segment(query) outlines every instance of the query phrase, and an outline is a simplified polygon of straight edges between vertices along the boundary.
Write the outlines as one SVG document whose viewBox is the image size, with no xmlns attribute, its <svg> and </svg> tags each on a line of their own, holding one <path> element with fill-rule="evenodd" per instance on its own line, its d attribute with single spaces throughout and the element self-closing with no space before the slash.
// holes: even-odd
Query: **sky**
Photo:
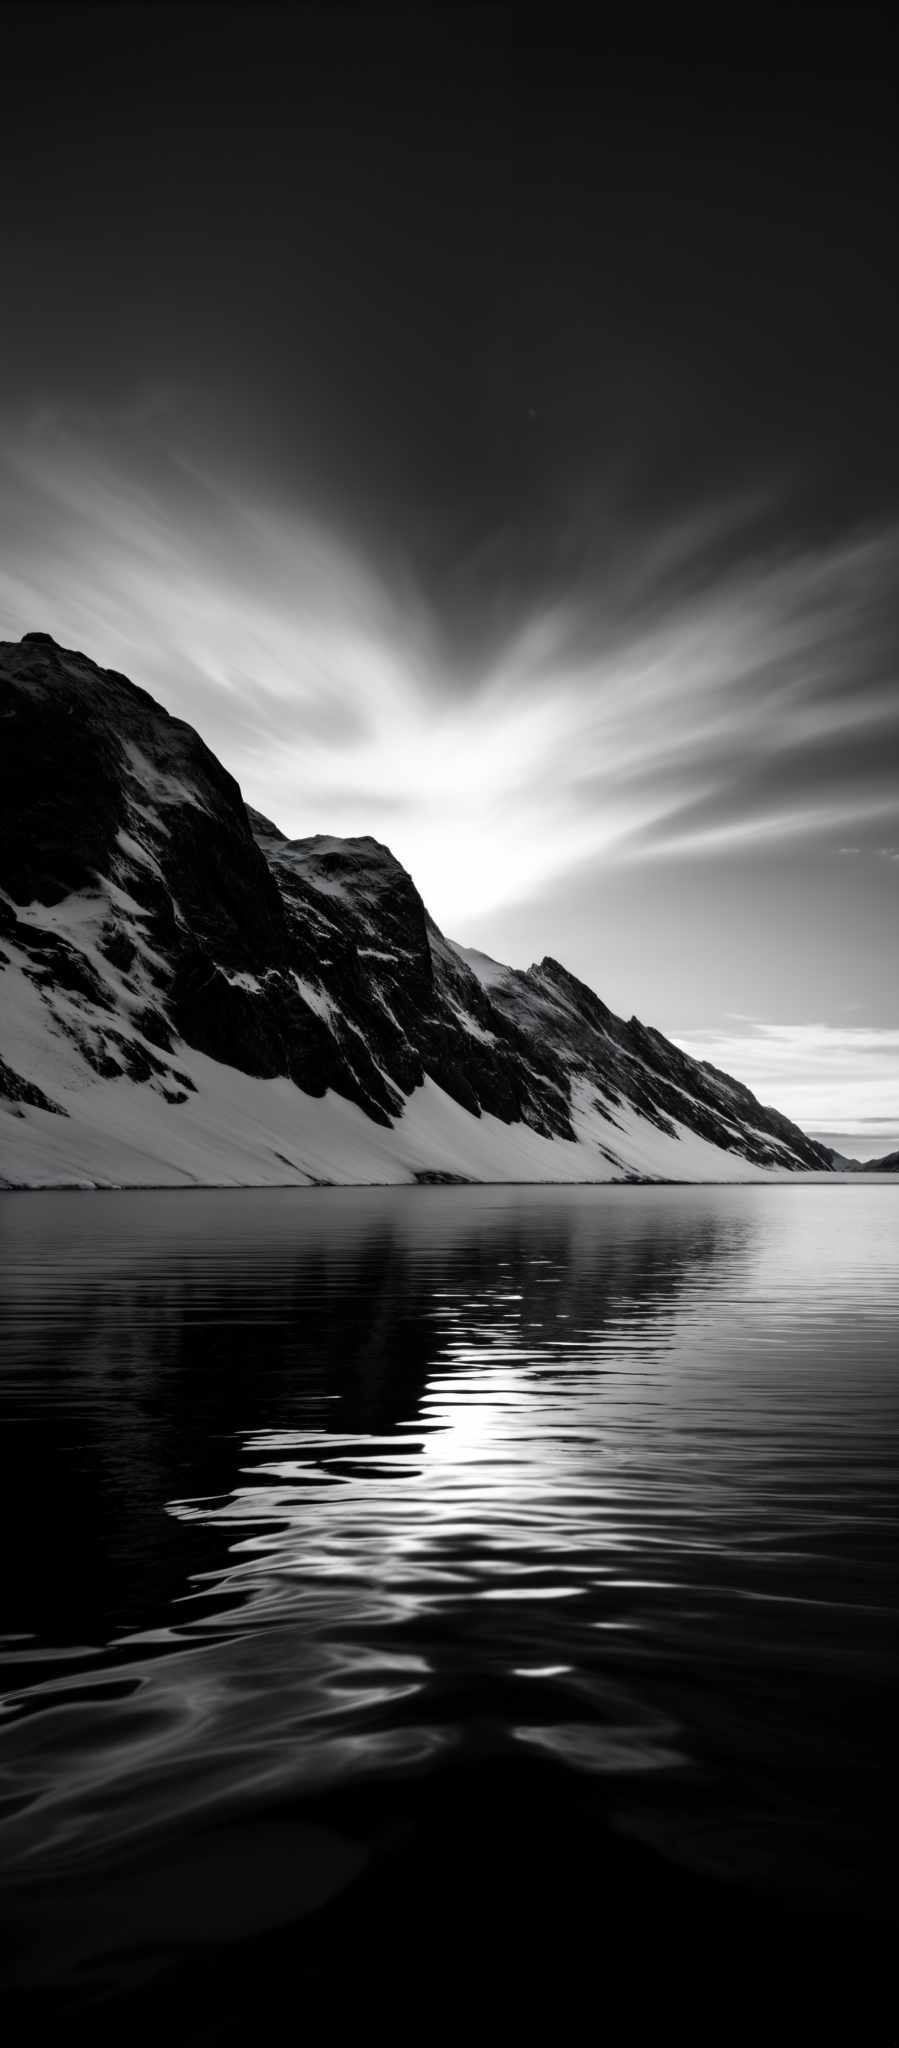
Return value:
<svg viewBox="0 0 899 2048">
<path fill-rule="evenodd" d="M 899 634 L 899 416 L 895 102 L 883 16 L 864 9 L 729 13 L 727 25 L 608 26 L 553 8 L 536 30 L 520 8 L 46 7 L 5 8 L 0 237 L 0 637 L 41 629 L 131 676 L 199 729 L 254 803 L 291 835 L 372 833 L 393 847 L 448 933 L 520 966 L 551 952 L 625 1015 L 640 1014 L 798 1119 L 874 1155 L 899 1133 Z"/>
</svg>

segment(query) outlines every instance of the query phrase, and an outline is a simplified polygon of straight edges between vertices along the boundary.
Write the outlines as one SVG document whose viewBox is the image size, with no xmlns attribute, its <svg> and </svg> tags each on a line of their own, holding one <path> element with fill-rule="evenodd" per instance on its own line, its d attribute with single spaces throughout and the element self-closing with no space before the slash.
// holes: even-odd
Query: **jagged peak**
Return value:
<svg viewBox="0 0 899 2048">
<path fill-rule="evenodd" d="M 616 1022 L 613 1014 L 594 990 L 552 956 L 544 956 L 540 963 L 533 963 L 527 971 L 527 978 L 545 986 L 548 982 L 555 1002 L 560 997 L 594 1025 L 603 1029 L 607 1021 Z"/>
<path fill-rule="evenodd" d="M 311 879 L 316 873 L 334 879 L 344 873 L 354 886 L 399 884 L 418 894 L 411 876 L 388 846 L 368 835 L 345 838 L 319 833 L 293 840 L 286 840 L 274 849 L 272 857 L 277 864 L 308 872 Z"/>
<path fill-rule="evenodd" d="M 288 836 L 271 820 L 249 805 L 245 805 L 247 816 L 252 834 L 257 843 L 264 851 L 273 844 L 281 845 L 287 843 Z"/>
<path fill-rule="evenodd" d="M 190 736 L 207 761 L 212 761 L 219 776 L 228 774 L 190 723 L 173 714 L 146 690 L 122 672 L 102 665 L 82 650 L 65 646 L 46 631 L 34 630 L 22 635 L 18 641 L 0 641 L 0 657 L 7 657 L 4 666 L 8 679 L 32 692 L 65 689 L 74 697 L 88 700 L 88 691 L 92 707 L 105 702 L 108 712 L 120 711 L 123 695 L 135 712 L 157 719 L 166 731 Z M 44 664 L 36 663 L 34 657 L 44 655 Z"/>
<path fill-rule="evenodd" d="M 390 848 L 370 835 L 360 835 L 344 837 L 323 833 L 316 833 L 289 842 L 292 848 L 304 849 L 317 856 L 332 854 L 354 859 L 361 850 L 367 859 L 373 854 L 387 864 L 399 868 L 401 864 Z"/>
</svg>

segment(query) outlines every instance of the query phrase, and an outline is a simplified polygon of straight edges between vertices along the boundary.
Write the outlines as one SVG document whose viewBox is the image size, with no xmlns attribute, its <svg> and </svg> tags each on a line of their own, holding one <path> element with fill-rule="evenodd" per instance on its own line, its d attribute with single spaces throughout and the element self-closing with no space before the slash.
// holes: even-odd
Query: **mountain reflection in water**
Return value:
<svg viewBox="0 0 899 2048">
<path fill-rule="evenodd" d="M 545 1952 L 599 1895 L 609 1927 L 632 1894 L 670 1927 L 672 1891 L 706 1917 L 739 1888 L 741 1926 L 754 1911 L 789 1917 L 788 1954 L 804 1954 L 796 1914 L 838 1929 L 875 1984 L 892 1906 L 882 1874 L 894 1833 L 885 1795 L 897 1705 L 898 1189 L 850 1188 L 445 1189 L 6 1197 L 0 1205 L 5 1596 L 0 1737 L 0 1851 L 17 1978 L 31 2004 L 98 2015 L 208 1958 L 314 1924 L 318 1958 L 377 1925 L 373 1896 L 414 1922 L 423 1886 L 451 1949 L 491 1873 L 517 1940 L 531 1911 Z M 205 1998 L 181 2039 L 231 2039 Z M 309 1992 L 323 1966 L 292 1948 L 292 1965 Z"/>
</svg>

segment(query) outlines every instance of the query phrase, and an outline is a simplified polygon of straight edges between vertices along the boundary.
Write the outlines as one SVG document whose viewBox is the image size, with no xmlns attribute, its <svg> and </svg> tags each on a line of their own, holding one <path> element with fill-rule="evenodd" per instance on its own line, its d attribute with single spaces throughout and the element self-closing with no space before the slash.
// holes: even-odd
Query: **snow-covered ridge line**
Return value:
<svg viewBox="0 0 899 2048">
<path fill-rule="evenodd" d="M 553 958 L 519 971 L 445 939 L 391 851 L 369 836 L 348 841 L 321 834 L 291 843 L 273 822 L 245 808 L 238 786 L 193 731 L 127 680 L 37 634 L 0 648 L 0 698 L 5 744 L 0 763 L 0 1186 L 242 1185 L 397 1182 L 439 1178 L 504 1181 L 753 1180 L 832 1170 L 829 1154 L 731 1079 L 691 1059 L 635 1019 L 621 1020 Z"/>
</svg>

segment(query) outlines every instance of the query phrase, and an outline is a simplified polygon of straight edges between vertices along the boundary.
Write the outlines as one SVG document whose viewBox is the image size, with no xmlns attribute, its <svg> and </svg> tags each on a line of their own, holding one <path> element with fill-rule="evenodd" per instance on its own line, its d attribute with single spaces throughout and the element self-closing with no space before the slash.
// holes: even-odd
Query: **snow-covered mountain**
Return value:
<svg viewBox="0 0 899 2048">
<path fill-rule="evenodd" d="M 687 1057 L 655 1030 L 618 1017 L 552 958 L 518 972 L 443 937 L 399 861 L 373 838 L 290 840 L 244 804 L 238 787 L 195 732 L 125 678 L 32 633 L 0 648 L 0 1183 L 8 1185 L 133 1185 L 391 1182 L 452 1178 L 517 1181 L 619 1179 L 740 1180 L 831 1168 L 831 1155 L 731 1078 Z"/>
</svg>

